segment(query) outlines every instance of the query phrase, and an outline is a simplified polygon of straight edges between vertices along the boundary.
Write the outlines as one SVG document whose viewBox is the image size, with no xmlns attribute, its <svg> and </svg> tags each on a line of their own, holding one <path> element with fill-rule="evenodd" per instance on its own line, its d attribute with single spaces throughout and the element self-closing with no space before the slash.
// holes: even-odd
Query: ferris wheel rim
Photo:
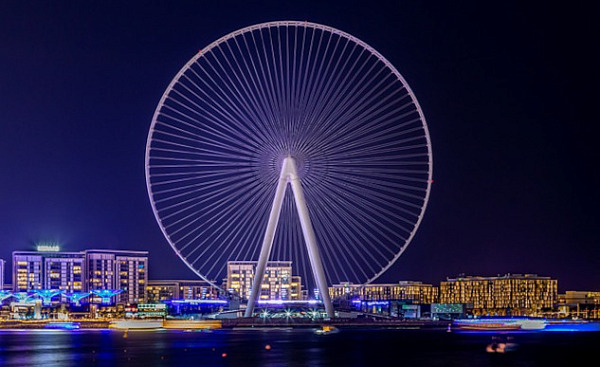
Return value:
<svg viewBox="0 0 600 367">
<path fill-rule="evenodd" d="M 146 187 L 155 219 L 169 245 L 186 265 L 191 270 L 202 279 L 213 286 L 222 289 L 217 283 L 204 274 L 189 263 L 187 258 L 182 254 L 162 223 L 156 203 L 153 197 L 150 174 L 150 156 L 152 139 L 158 117 L 165 104 L 166 99 L 176 83 L 180 80 L 181 76 L 198 60 L 211 52 L 221 44 L 233 38 L 258 30 L 268 28 L 291 27 L 301 27 L 317 29 L 334 34 L 353 42 L 368 51 L 387 67 L 401 83 L 409 95 L 421 122 L 427 147 L 427 177 L 421 209 L 410 234 L 400 249 L 382 269 L 361 284 L 368 284 L 373 282 L 388 270 L 400 257 L 411 243 L 423 219 L 430 197 L 433 173 L 433 158 L 431 140 L 428 125 L 419 102 L 410 86 L 394 66 L 386 58 L 364 41 L 348 33 L 333 27 L 306 21 L 285 20 L 287 21 L 274 21 L 261 23 L 245 27 L 229 33 L 212 42 L 193 56 L 175 75 L 162 95 L 153 115 L 146 142 L 145 169 Z"/>
</svg>

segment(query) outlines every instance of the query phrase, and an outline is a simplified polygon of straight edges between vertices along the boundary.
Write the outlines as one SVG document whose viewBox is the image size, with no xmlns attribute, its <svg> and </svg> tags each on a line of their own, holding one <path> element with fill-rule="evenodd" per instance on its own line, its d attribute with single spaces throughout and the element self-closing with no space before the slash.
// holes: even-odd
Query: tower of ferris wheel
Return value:
<svg viewBox="0 0 600 367">
<path fill-rule="evenodd" d="M 225 276 L 228 261 L 256 261 L 257 265 L 245 315 L 251 317 L 268 261 L 290 261 L 307 289 L 317 288 L 329 317 L 334 316 L 327 285 L 341 282 L 370 283 L 387 270 L 400 256 L 411 241 L 423 217 L 432 182 L 432 155 L 428 129 L 418 101 L 402 76 L 380 53 L 352 35 L 328 26 L 302 21 L 276 21 L 243 28 L 218 39 L 197 53 L 176 75 L 164 93 L 156 109 L 148 137 L 146 152 L 146 176 L 148 192 L 156 219 L 169 243 L 185 264 L 203 279 L 214 285 Z"/>
</svg>

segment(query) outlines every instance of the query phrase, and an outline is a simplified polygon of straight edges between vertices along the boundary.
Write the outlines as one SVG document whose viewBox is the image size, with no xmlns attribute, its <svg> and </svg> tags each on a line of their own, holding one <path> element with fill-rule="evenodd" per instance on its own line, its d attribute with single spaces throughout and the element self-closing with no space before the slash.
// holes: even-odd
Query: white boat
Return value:
<svg viewBox="0 0 600 367">
<path fill-rule="evenodd" d="M 116 321 L 111 321 L 109 327 L 114 329 L 125 330 L 152 330 L 159 329 L 163 327 L 163 320 L 114 320 Z"/>
<path fill-rule="evenodd" d="M 333 326 L 329 325 L 324 325 L 320 328 L 315 330 L 315 333 L 318 335 L 324 335 L 338 333 L 339 331 L 339 329 Z"/>
</svg>

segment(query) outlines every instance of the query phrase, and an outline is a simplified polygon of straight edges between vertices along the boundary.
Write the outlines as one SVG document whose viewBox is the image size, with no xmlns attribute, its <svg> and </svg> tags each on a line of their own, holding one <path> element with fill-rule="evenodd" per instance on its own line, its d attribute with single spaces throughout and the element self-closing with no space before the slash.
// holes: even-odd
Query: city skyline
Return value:
<svg viewBox="0 0 600 367">
<path fill-rule="evenodd" d="M 156 269 L 158 279 L 194 278 L 194 274 L 174 255 L 154 219 L 145 189 L 143 166 L 145 141 L 155 105 L 174 74 L 199 48 L 236 29 L 259 22 L 292 18 L 329 24 L 353 34 L 375 47 L 393 63 L 410 84 L 423 107 L 433 139 L 434 182 L 430 203 L 415 239 L 393 267 L 376 282 L 404 279 L 417 279 L 430 282 L 462 273 L 483 275 L 530 272 L 553 276 L 565 284 L 565 289 L 599 289 L 597 244 L 598 152 L 593 149 L 591 102 L 593 79 L 598 77 L 585 43 L 592 40 L 584 14 L 574 9 L 505 4 L 492 9 L 475 3 L 457 10 L 451 5 L 416 5 L 385 2 L 380 5 L 334 3 L 326 5 L 299 3 L 287 6 L 262 3 L 252 10 L 238 4 L 232 13 L 223 5 L 150 5 L 141 9 L 136 1 L 118 7 L 66 4 L 49 7 L 27 3 L 0 4 L 0 41 L 9 51 L 0 60 L 3 82 L 0 91 L 0 150 L 5 158 L 0 165 L 0 244 L 0 258 L 8 260 L 13 249 L 24 249 L 38 241 L 59 241 L 73 251 L 91 248 L 150 250 L 150 269 Z"/>
<path fill-rule="evenodd" d="M 136 256 L 141 255 L 143 259 L 144 275 L 142 285 L 151 282 L 201 282 L 209 286 L 213 286 L 208 282 L 201 279 L 191 279 L 159 278 L 151 276 L 151 271 L 147 264 L 151 257 L 148 251 L 141 250 L 107 249 L 85 249 L 75 252 L 65 251 L 57 244 L 45 243 L 37 246 L 37 250 L 14 250 L 9 261 L 0 258 L 0 279 L 6 280 L 0 284 L 0 291 L 3 284 L 5 289 L 11 288 L 16 291 L 35 291 L 36 289 L 85 290 L 94 288 L 91 278 L 86 280 L 76 289 L 69 282 L 69 287 L 65 288 L 63 276 L 60 284 L 49 285 L 50 274 L 49 260 L 76 260 L 81 259 L 85 274 L 91 271 L 85 263 L 94 259 L 89 256 L 99 256 L 96 261 L 112 263 L 108 265 L 98 265 L 112 269 L 110 277 L 105 280 L 101 280 L 100 289 L 118 288 L 119 277 L 113 278 L 113 273 L 117 273 L 119 255 L 124 259 L 138 261 Z M 249 286 L 253 280 L 257 261 L 229 261 L 227 265 L 227 274 L 221 281 L 213 280 L 223 291 L 237 293 L 241 293 L 241 299 L 246 299 L 250 290 Z M 308 289 L 299 276 L 292 261 L 282 261 L 268 260 L 262 283 L 269 284 L 269 274 L 277 278 L 281 276 L 289 277 L 285 284 L 291 284 L 293 290 L 292 299 L 309 299 L 315 296 L 317 289 Z M 454 282 L 458 280 L 485 279 L 513 277 L 556 278 L 551 274 L 537 274 L 525 271 L 520 273 L 503 272 L 496 274 L 464 274 L 448 275 L 430 282 L 425 286 L 440 286 L 444 283 Z M 18 260 L 25 260 L 32 264 L 36 262 L 40 264 L 34 286 L 29 288 L 5 281 L 12 278 L 21 266 L 14 265 Z M 368 284 L 359 284 L 347 281 L 329 284 L 328 288 L 361 287 L 375 287 L 393 284 L 424 284 L 421 279 L 396 279 L 386 282 L 375 282 Z M 598 292 L 598 288 L 586 289 L 579 287 L 568 289 L 557 287 L 560 292 Z M 72 264 L 66 273 L 63 265 L 62 272 L 70 276 L 69 281 L 73 280 Z M 237 278 L 245 279 L 240 285 L 238 279 L 232 279 L 232 273 Z M 275 283 L 267 289 L 277 288 L 279 283 Z M 280 297 L 278 291 L 273 291 L 278 295 L 274 298 Z M 6 264 L 12 265 L 7 268 Z M 85 279 L 81 277 L 80 282 Z"/>
</svg>

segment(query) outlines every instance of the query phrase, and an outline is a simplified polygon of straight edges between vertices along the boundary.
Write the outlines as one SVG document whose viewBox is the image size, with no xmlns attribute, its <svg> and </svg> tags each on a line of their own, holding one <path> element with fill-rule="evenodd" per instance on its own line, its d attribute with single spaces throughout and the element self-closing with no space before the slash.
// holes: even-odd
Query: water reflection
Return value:
<svg viewBox="0 0 600 367">
<path fill-rule="evenodd" d="M 0 331 L 0 365 L 13 367 L 40 366 L 57 366 L 61 367 L 80 366 L 187 366 L 191 365 L 212 366 L 375 366 L 379 364 L 391 365 L 395 364 L 427 366 L 479 366 L 508 364 L 553 366 L 562 364 L 569 365 L 569 357 L 575 355 L 582 358 L 593 355 L 598 336 L 594 333 L 560 334 L 554 333 L 518 335 L 519 349 L 508 354 L 486 353 L 486 346 L 490 344 L 490 335 L 472 334 L 457 334 L 440 331 L 364 330 L 344 330 L 336 334 L 320 336 L 308 330 L 272 330 L 268 331 L 246 330 L 222 330 L 211 333 L 166 331 L 129 331 L 126 339 L 123 331 L 109 330 L 47 331 Z"/>
</svg>

